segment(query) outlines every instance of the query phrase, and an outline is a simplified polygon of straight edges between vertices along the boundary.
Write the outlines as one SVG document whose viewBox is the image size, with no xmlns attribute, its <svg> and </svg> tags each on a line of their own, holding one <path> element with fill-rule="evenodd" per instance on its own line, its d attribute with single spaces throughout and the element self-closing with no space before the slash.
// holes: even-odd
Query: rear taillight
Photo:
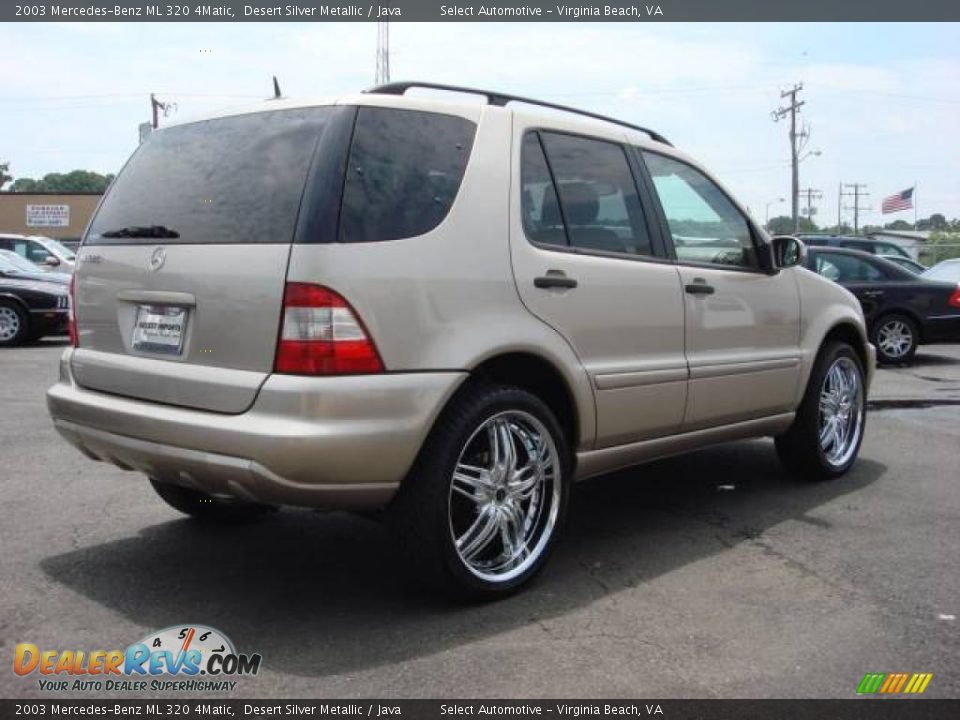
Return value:
<svg viewBox="0 0 960 720">
<path fill-rule="evenodd" d="M 75 282 L 75 274 L 71 276 L 69 285 L 68 308 L 68 332 L 70 343 L 72 347 L 78 347 L 78 337 L 76 317 Z"/>
<path fill-rule="evenodd" d="M 953 307 L 960 309 L 960 285 L 954 292 L 953 292 L 948 301 L 948 304 Z"/>
<path fill-rule="evenodd" d="M 288 283 L 285 288 L 283 314 L 274 370 L 278 373 L 312 375 L 375 373 L 382 372 L 384 368 L 376 347 L 356 313 L 342 296 L 325 287 L 302 283 Z"/>
</svg>

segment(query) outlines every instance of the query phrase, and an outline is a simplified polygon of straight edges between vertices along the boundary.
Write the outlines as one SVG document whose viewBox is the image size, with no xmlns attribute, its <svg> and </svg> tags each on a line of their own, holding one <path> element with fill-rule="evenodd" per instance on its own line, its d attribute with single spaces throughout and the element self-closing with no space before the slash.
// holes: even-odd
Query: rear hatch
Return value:
<svg viewBox="0 0 960 720">
<path fill-rule="evenodd" d="M 76 383 L 90 389 L 157 402 L 226 413 L 240 413 L 249 407 L 273 366 L 288 258 L 311 160 L 334 109 L 330 106 L 249 113 L 171 127 L 155 132 L 133 155 L 106 195 L 91 224 L 81 250 L 75 283 L 78 344 L 71 361 Z"/>
</svg>

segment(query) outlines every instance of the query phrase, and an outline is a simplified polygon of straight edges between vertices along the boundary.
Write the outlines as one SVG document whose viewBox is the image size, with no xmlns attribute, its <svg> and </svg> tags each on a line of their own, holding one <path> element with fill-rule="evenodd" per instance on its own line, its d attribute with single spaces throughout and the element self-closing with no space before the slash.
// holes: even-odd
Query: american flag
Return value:
<svg viewBox="0 0 960 720">
<path fill-rule="evenodd" d="M 913 198 L 914 188 L 909 188 L 899 193 L 889 196 L 882 201 L 882 213 L 885 214 L 893 213 L 908 209 L 913 208 Z"/>
</svg>

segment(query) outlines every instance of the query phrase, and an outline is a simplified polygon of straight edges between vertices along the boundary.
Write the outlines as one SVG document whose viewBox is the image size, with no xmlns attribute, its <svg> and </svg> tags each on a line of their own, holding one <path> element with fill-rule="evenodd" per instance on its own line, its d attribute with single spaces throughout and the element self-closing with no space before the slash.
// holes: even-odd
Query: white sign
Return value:
<svg viewBox="0 0 960 720">
<path fill-rule="evenodd" d="M 70 223 L 70 206 L 65 204 L 61 205 L 32 205 L 28 204 L 26 207 L 26 227 L 68 227 Z"/>
</svg>

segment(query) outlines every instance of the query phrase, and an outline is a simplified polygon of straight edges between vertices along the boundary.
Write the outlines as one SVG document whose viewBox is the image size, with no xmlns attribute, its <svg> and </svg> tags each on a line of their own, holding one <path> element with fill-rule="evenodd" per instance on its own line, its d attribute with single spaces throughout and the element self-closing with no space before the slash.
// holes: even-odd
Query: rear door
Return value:
<svg viewBox="0 0 960 720">
<path fill-rule="evenodd" d="M 311 160 L 333 110 L 321 107 L 259 112 L 182 125 L 156 131 L 135 153 L 107 193 L 91 224 L 81 250 L 75 288 L 79 344 L 71 359 L 76 381 L 84 387 L 126 396 L 228 413 L 240 413 L 250 405 L 273 364 L 288 257 Z"/>
<path fill-rule="evenodd" d="M 798 386 L 800 366 L 800 300 L 792 268 L 770 275 L 759 267 L 756 232 L 744 214 L 716 183 L 692 165 L 674 157 L 648 151 L 640 152 L 656 190 L 666 230 L 672 239 L 684 294 L 686 353 L 690 375 L 687 404 L 683 428 L 689 431 L 792 411 Z"/>
<path fill-rule="evenodd" d="M 516 282 L 522 301 L 529 310 L 566 338 L 594 384 L 597 413 L 597 448 L 675 433 L 681 424 L 685 402 L 687 373 L 683 343 L 683 300 L 676 268 L 666 259 L 660 235 L 642 207 L 630 157 L 620 139 L 591 137 L 519 126 L 515 135 L 515 174 L 519 169 L 519 191 L 512 196 L 511 251 Z"/>
</svg>

